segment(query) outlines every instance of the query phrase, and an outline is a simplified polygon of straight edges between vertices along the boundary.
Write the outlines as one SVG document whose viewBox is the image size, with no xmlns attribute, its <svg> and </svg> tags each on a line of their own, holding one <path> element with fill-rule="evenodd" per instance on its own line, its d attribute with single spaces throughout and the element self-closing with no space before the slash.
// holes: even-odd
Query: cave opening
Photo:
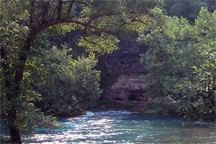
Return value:
<svg viewBox="0 0 216 144">
<path fill-rule="evenodd" d="M 136 96 L 134 95 L 129 95 L 128 98 L 129 101 L 135 101 L 136 100 Z"/>
<path fill-rule="evenodd" d="M 143 101 L 139 99 L 139 97 L 138 99 L 136 95 L 132 94 L 128 96 L 128 101 Z"/>
<path fill-rule="evenodd" d="M 116 98 L 115 99 L 115 100 L 120 101 L 122 101 L 122 99 L 118 97 Z"/>
</svg>

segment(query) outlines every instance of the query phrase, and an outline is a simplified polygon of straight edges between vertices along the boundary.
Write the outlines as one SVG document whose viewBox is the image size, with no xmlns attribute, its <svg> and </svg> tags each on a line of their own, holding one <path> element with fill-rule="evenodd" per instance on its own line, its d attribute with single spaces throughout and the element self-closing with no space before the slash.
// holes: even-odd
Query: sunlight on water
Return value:
<svg viewBox="0 0 216 144">
<path fill-rule="evenodd" d="M 130 144 L 134 143 L 138 144 L 147 143 L 209 143 L 216 143 L 216 136 L 215 121 L 211 120 L 204 122 L 191 125 L 183 126 L 180 124 L 184 121 L 181 117 L 173 116 L 147 115 L 142 115 L 134 113 L 128 110 L 120 109 L 110 109 L 106 110 L 93 110 L 89 111 L 84 115 L 76 117 L 64 118 L 60 118 L 59 121 L 67 127 L 59 129 L 54 129 L 50 131 L 43 129 L 39 129 L 37 134 L 30 138 L 23 138 L 23 142 L 34 143 L 52 144 L 65 143 L 101 143 L 105 144 L 118 143 Z"/>
</svg>

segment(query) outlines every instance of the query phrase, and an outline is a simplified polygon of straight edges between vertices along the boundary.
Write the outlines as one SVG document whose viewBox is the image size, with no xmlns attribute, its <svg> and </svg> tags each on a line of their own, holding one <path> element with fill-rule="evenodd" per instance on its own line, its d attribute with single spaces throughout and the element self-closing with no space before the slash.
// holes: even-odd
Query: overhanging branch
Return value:
<svg viewBox="0 0 216 144">
<path fill-rule="evenodd" d="M 37 29 L 36 28 L 32 34 L 32 36 L 35 36 L 40 32 L 46 28 L 57 24 L 66 23 L 72 23 L 80 25 L 85 27 L 94 29 L 100 32 L 101 32 L 112 35 L 116 35 L 116 33 L 115 33 L 101 29 L 91 25 L 87 23 L 84 23 L 77 21 L 70 20 L 66 19 L 68 20 L 60 19 L 56 19 L 54 20 L 50 20 L 45 23 L 43 23 L 40 25 L 39 25 Z"/>
</svg>

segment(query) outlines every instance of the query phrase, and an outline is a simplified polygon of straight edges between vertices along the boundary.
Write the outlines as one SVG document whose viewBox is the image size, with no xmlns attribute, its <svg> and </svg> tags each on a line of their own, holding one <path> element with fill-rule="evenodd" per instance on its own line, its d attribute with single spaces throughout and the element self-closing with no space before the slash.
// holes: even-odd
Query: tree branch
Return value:
<svg viewBox="0 0 216 144">
<path fill-rule="evenodd" d="M 57 9 L 58 9 L 58 5 L 53 12 L 52 17 L 53 18 Z"/>
<path fill-rule="evenodd" d="M 75 1 L 71 1 L 67 14 L 67 18 L 71 12 L 74 2 Z"/>
<path fill-rule="evenodd" d="M 48 6 L 46 6 L 44 7 L 43 18 L 43 23 L 47 22 L 47 19 L 49 18 L 47 18 L 49 10 L 47 9 L 49 9 Z"/>
<path fill-rule="evenodd" d="M 100 44 L 87 40 L 85 36 L 83 36 L 83 39 L 88 42 L 96 45 L 98 45 Z"/>
<path fill-rule="evenodd" d="M 37 24 L 43 12 L 43 8 L 38 15 L 36 22 Z"/>
<path fill-rule="evenodd" d="M 33 24 L 35 19 L 35 0 L 31 0 L 31 5 L 30 18 L 30 23 Z"/>
<path fill-rule="evenodd" d="M 85 27 L 94 29 L 100 32 L 106 33 L 112 35 L 116 35 L 116 33 L 115 33 L 101 29 L 98 28 L 87 23 L 84 23 L 77 21 L 70 20 L 66 19 L 67 20 L 63 19 L 52 19 L 54 20 L 50 20 L 45 23 L 43 23 L 40 25 L 39 25 L 37 29 L 36 28 L 32 34 L 32 36 L 36 36 L 37 34 L 43 30 L 48 27 L 56 24 L 67 23 L 72 23 L 80 25 Z"/>
<path fill-rule="evenodd" d="M 90 19 L 86 25 L 84 31 L 84 39 L 87 32 L 87 29 L 90 24 L 92 20 L 94 20 L 98 18 L 100 18 L 104 16 L 119 15 L 117 14 L 104 14 L 102 15 L 98 15 Z"/>
<path fill-rule="evenodd" d="M 131 22 L 139 22 L 146 25 L 148 24 L 140 20 L 133 19 Z"/>
<path fill-rule="evenodd" d="M 63 0 L 59 0 L 58 10 L 57 19 L 61 19 L 61 15 L 62 9 Z"/>
</svg>

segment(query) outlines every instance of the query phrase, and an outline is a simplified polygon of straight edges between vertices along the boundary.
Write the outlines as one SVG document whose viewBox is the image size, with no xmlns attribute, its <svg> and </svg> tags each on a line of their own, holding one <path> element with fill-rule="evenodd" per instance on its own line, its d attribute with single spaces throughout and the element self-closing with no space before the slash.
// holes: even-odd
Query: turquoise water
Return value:
<svg viewBox="0 0 216 144">
<path fill-rule="evenodd" d="M 134 113 L 128 110 L 120 109 L 108 109 L 106 110 L 92 110 L 88 111 L 86 115 L 74 117 L 60 118 L 59 121 L 61 124 L 65 125 L 65 128 L 58 129 L 54 129 L 50 131 L 43 129 L 38 129 L 38 134 L 30 138 L 23 138 L 23 142 L 34 143 L 54 144 L 61 143 L 89 143 L 108 144 L 117 143 L 134 144 L 152 143 L 150 144 L 159 143 L 216 143 L 216 137 L 215 120 L 208 119 L 204 122 L 191 125 L 182 126 L 183 118 L 176 116 L 147 115 L 142 115 Z"/>
</svg>

